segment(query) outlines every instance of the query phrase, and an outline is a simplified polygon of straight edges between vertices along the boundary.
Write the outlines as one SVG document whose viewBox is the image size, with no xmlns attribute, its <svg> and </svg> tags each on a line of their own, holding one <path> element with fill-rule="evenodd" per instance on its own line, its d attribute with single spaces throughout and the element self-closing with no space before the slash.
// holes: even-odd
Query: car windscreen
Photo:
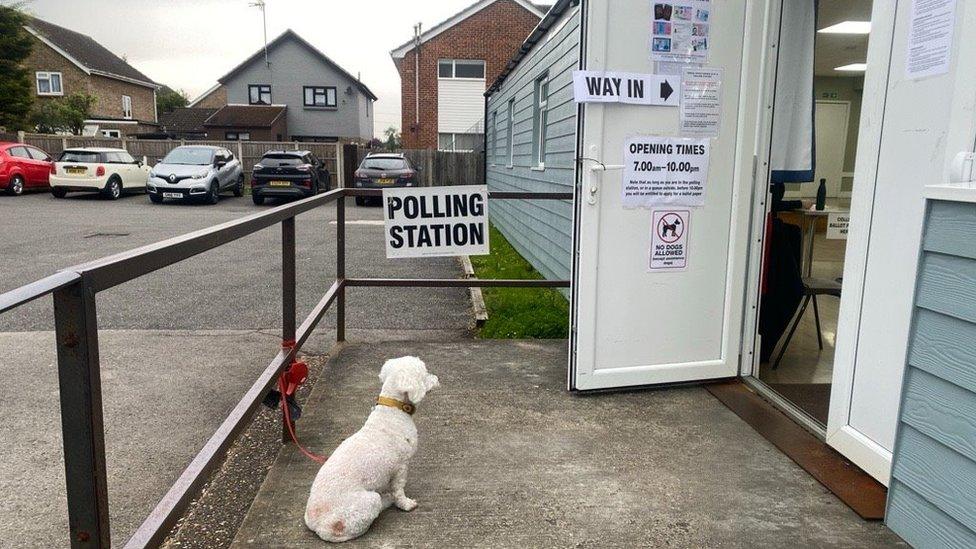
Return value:
<svg viewBox="0 0 976 549">
<path fill-rule="evenodd" d="M 82 151 L 64 150 L 59 157 L 59 162 L 95 163 L 100 162 L 100 152 Z"/>
<path fill-rule="evenodd" d="M 171 151 L 161 162 L 164 164 L 201 165 L 210 165 L 213 161 L 213 150 L 204 148 L 186 147 L 180 147 Z"/>
<path fill-rule="evenodd" d="M 267 167 L 292 167 L 301 165 L 305 163 L 302 157 L 294 155 L 276 154 L 271 154 L 263 157 L 260 161 L 260 165 Z"/>
<path fill-rule="evenodd" d="M 361 166 L 362 169 L 393 170 L 407 169 L 408 167 L 407 163 L 404 159 L 392 158 L 365 158 Z"/>
</svg>

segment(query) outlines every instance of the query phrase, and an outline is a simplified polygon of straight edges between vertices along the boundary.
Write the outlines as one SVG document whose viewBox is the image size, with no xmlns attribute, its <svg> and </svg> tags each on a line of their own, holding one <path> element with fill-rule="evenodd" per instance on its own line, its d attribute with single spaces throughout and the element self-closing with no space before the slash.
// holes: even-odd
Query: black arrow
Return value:
<svg viewBox="0 0 976 549">
<path fill-rule="evenodd" d="M 673 89 L 667 80 L 666 80 L 660 84 L 660 96 L 663 100 L 667 101 L 672 94 L 674 90 Z"/>
</svg>

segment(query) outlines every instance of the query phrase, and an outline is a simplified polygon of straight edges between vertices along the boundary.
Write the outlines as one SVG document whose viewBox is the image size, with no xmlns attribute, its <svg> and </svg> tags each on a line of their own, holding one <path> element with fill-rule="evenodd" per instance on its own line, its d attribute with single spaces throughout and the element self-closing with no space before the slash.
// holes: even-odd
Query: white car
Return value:
<svg viewBox="0 0 976 549">
<path fill-rule="evenodd" d="M 123 149 L 109 148 L 71 148 L 63 151 L 53 166 L 50 178 L 51 193 L 58 198 L 62 198 L 69 192 L 100 192 L 104 197 L 114 200 L 127 192 L 145 193 L 149 176 L 149 169 Z"/>
</svg>

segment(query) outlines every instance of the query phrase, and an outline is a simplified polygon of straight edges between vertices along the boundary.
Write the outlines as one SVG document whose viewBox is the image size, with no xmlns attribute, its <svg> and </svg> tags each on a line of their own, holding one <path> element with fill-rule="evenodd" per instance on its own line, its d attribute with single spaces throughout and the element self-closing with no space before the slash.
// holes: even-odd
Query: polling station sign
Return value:
<svg viewBox="0 0 976 549">
<path fill-rule="evenodd" d="M 487 186 L 449 186 L 428 188 L 392 188 L 383 190 L 386 249 L 388 258 L 434 257 L 470 255 L 484 255 L 489 253 Z"/>
<path fill-rule="evenodd" d="M 605 71 L 573 71 L 574 87 L 574 99 L 577 103 L 614 102 L 633 104 L 678 107 L 680 96 L 680 78 L 672 75 L 662 75 Z"/>
</svg>

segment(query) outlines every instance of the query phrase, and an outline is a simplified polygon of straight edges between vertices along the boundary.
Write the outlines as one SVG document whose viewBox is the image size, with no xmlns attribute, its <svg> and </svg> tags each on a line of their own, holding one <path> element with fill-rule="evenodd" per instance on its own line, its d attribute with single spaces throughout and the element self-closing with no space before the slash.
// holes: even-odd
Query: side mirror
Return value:
<svg viewBox="0 0 976 549">
<path fill-rule="evenodd" d="M 226 166 L 227 165 L 227 161 L 221 160 L 214 162 L 215 167 L 220 168 L 222 168 Z"/>
<path fill-rule="evenodd" d="M 143 165 L 143 161 L 139 160 L 135 160 L 134 162 L 137 166 L 142 167 Z"/>
</svg>

